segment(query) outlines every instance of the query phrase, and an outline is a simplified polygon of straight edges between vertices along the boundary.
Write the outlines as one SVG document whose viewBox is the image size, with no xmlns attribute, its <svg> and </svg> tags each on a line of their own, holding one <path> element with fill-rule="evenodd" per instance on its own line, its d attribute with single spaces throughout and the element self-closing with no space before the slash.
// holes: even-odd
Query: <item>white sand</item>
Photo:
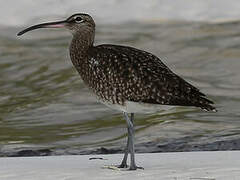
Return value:
<svg viewBox="0 0 240 180">
<path fill-rule="evenodd" d="M 125 179 L 132 180 L 150 180 L 154 179 L 159 180 L 240 180 L 240 151 L 227 151 L 223 152 L 194 152 L 172 153 L 139 154 L 136 156 L 138 165 L 144 166 L 145 170 L 129 171 L 121 171 L 106 169 L 102 169 L 103 165 L 108 165 L 120 163 L 123 155 L 122 154 L 112 155 L 88 155 L 66 156 L 33 157 L 15 158 L 0 158 L 0 180 L 97 180 Z M 89 160 L 90 157 L 100 157 L 108 160 Z"/>
</svg>

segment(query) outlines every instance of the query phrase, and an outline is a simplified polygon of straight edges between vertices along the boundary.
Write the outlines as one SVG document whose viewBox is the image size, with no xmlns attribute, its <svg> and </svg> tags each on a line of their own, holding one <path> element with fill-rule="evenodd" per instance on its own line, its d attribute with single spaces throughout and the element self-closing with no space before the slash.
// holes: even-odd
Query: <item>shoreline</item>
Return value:
<svg viewBox="0 0 240 180">
<path fill-rule="evenodd" d="M 212 142 L 213 143 L 197 144 L 183 143 L 181 139 L 179 139 L 170 143 L 158 143 L 150 141 L 150 142 L 136 144 L 135 149 L 136 153 L 157 153 L 180 152 L 189 152 L 210 151 L 235 151 L 240 150 L 240 139 L 229 140 Z M 0 151 L 0 157 L 25 157 L 44 156 L 67 155 L 86 155 L 107 154 L 115 154 L 124 153 L 124 147 L 107 147 L 85 148 L 72 148 L 74 149 L 67 148 L 63 149 L 42 147 L 43 148 L 22 148 L 17 150 L 7 151 Z"/>
</svg>

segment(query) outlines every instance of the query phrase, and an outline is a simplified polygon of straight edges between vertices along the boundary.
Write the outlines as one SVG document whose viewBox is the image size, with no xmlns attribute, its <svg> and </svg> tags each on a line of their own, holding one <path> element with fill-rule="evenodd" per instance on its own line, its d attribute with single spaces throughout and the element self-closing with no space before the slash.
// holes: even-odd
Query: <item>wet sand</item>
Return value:
<svg viewBox="0 0 240 180">
<path fill-rule="evenodd" d="M 240 139 L 231 140 L 225 141 L 218 141 L 211 143 L 201 144 L 197 144 L 183 143 L 181 142 L 185 142 L 181 139 L 173 140 L 173 142 L 171 143 L 165 143 L 167 144 L 153 142 L 141 143 L 136 145 L 135 150 L 138 153 L 157 153 L 176 152 L 180 152 L 201 151 L 220 151 L 239 150 L 240 148 Z M 103 147 L 95 148 L 89 149 L 91 148 L 86 148 L 80 149 L 82 148 L 76 148 L 74 149 L 70 147 L 71 148 L 61 149 L 49 149 L 45 148 L 33 149 L 27 148 L 23 150 L 15 151 L 8 151 L 4 152 L 4 151 L 0 152 L 0 157 L 22 157 L 41 156 L 64 155 L 84 155 L 107 154 L 115 154 L 124 153 L 124 149 L 122 148 L 109 148 Z M 186 138 L 185 141 L 187 141 Z"/>
</svg>

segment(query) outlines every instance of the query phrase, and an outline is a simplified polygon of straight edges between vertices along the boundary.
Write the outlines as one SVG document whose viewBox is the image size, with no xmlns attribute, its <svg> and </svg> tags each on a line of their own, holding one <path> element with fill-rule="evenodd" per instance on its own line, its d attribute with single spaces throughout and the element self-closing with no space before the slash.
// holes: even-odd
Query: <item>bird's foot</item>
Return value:
<svg viewBox="0 0 240 180">
<path fill-rule="evenodd" d="M 119 168 L 127 168 L 129 166 L 127 164 L 123 164 L 123 163 L 119 165 L 116 166 Z"/>
<path fill-rule="evenodd" d="M 143 169 L 145 168 L 134 165 L 131 165 L 129 169 L 127 170 L 135 170 L 140 169 L 145 170 Z"/>
<path fill-rule="evenodd" d="M 128 165 L 122 164 L 120 165 L 108 165 L 101 167 L 104 169 L 108 169 L 121 171 L 121 170 L 125 171 L 128 170 L 126 171 L 131 170 L 135 170 L 140 169 L 145 170 L 143 169 L 145 168 L 134 165 L 129 167 Z"/>
<path fill-rule="evenodd" d="M 109 165 L 103 166 L 103 169 L 107 169 L 116 170 L 120 171 L 127 168 L 129 166 L 122 164 L 120 165 Z"/>
</svg>

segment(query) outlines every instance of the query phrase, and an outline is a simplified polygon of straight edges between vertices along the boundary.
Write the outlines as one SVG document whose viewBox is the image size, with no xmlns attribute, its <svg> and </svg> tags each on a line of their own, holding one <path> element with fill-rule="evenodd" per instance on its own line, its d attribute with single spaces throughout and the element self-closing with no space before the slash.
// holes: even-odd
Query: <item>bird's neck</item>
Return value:
<svg viewBox="0 0 240 180">
<path fill-rule="evenodd" d="M 93 46 L 95 34 L 95 32 L 94 28 L 87 28 L 80 30 L 73 35 L 73 38 L 70 47 L 70 56 L 73 63 L 75 67 L 80 65 L 87 57 L 87 53 L 89 48 Z"/>
</svg>

